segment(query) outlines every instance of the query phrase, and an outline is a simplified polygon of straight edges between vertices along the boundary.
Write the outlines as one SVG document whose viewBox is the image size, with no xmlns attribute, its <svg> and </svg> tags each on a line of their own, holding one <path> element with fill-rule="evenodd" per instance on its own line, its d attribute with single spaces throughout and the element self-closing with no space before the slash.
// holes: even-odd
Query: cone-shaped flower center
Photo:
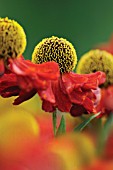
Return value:
<svg viewBox="0 0 113 170">
<path fill-rule="evenodd" d="M 7 60 L 7 58 L 12 57 L 10 58 L 15 58 L 17 57 L 24 52 L 26 45 L 26 37 L 25 33 L 23 29 L 16 21 L 8 19 L 9 18 L 0 18 L 0 58 L 4 58 L 2 59 Z"/>
<path fill-rule="evenodd" d="M 60 68 L 60 71 L 61 73 L 68 72 L 72 71 L 74 69 L 77 62 L 77 57 L 76 52 L 73 46 L 70 42 L 65 39 L 53 36 L 50 38 L 46 38 L 44 39 L 36 46 L 32 55 L 32 61 L 37 64 L 49 61 L 54 61 L 58 63 Z"/>
<path fill-rule="evenodd" d="M 106 76 L 106 81 L 104 85 L 107 86 L 105 85 L 113 84 L 113 56 L 109 53 L 105 51 L 97 50 L 92 50 L 88 52 L 82 56 L 78 64 L 77 69 L 77 73 L 84 74 L 93 73 L 91 72 L 101 71 L 105 72 L 107 77 Z"/>
</svg>

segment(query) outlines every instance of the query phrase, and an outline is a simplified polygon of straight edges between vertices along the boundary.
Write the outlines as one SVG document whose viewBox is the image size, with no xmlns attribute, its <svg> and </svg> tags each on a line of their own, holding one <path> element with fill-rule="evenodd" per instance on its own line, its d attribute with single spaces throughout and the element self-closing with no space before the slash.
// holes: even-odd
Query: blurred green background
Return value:
<svg viewBox="0 0 113 170">
<path fill-rule="evenodd" d="M 113 31 L 113 0 L 36 0 L 29 1 L 27 0 L 0 0 L 0 17 L 4 17 L 8 16 L 11 19 L 15 19 L 23 26 L 25 31 L 27 35 L 27 42 L 28 40 L 27 48 L 24 54 L 25 57 L 30 59 L 33 50 L 36 44 L 42 39 L 54 35 L 65 38 L 72 42 L 75 47 L 77 51 L 78 57 L 79 57 L 85 52 L 92 48 L 95 44 L 106 41 L 108 40 Z"/>
</svg>

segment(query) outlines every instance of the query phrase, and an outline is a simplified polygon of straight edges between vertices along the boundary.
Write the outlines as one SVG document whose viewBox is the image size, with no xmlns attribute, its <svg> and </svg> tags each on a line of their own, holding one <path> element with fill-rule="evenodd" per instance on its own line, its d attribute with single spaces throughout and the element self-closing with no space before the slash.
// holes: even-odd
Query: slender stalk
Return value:
<svg viewBox="0 0 113 170">
<path fill-rule="evenodd" d="M 58 136 L 61 135 L 66 132 L 66 123 L 65 123 L 65 119 L 64 116 L 62 115 L 61 120 L 60 120 L 59 126 L 57 126 L 57 111 L 53 112 L 53 132 L 54 132 L 54 136 Z M 58 128 L 57 128 L 58 127 Z"/>
<path fill-rule="evenodd" d="M 113 122 L 113 113 L 111 113 L 108 118 L 100 132 L 99 139 L 98 137 L 97 144 L 97 153 L 98 155 L 102 154 L 103 150 L 109 135 L 110 134 Z"/>
<path fill-rule="evenodd" d="M 64 116 L 62 115 L 59 126 L 57 130 L 56 136 L 62 135 L 62 134 L 66 132 L 66 125 Z"/>
<path fill-rule="evenodd" d="M 55 110 L 53 113 L 53 118 L 52 116 L 53 120 L 52 118 L 53 124 L 53 128 L 54 136 L 56 136 L 57 128 L 57 114 Z"/>
</svg>

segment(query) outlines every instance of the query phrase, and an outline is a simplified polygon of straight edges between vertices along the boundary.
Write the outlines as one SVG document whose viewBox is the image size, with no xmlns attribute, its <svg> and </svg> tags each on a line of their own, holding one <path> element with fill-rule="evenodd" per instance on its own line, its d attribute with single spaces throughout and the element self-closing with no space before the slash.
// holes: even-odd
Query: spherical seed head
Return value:
<svg viewBox="0 0 113 170">
<path fill-rule="evenodd" d="M 98 71 L 102 71 L 106 73 L 106 83 L 105 81 L 104 86 L 106 86 L 110 84 L 113 84 L 113 56 L 109 53 L 105 51 L 103 51 L 96 49 L 98 50 L 92 50 L 88 52 L 82 56 L 78 63 L 77 69 L 77 73 L 84 74 L 92 73 Z"/>
<path fill-rule="evenodd" d="M 32 55 L 32 61 L 35 63 L 39 64 L 44 62 L 53 61 L 57 62 L 59 64 L 60 72 L 63 73 L 72 71 L 74 69 L 77 62 L 77 57 L 76 52 L 73 46 L 70 42 L 65 39 L 52 36 L 53 37 L 43 39 L 40 43 L 36 46 Z"/>
<path fill-rule="evenodd" d="M 25 33 L 23 29 L 16 21 L 8 19 L 9 18 L 0 18 L 0 58 L 4 58 L 5 60 L 10 57 L 11 58 L 15 58 L 17 57 L 24 52 L 26 45 L 26 37 Z"/>
</svg>

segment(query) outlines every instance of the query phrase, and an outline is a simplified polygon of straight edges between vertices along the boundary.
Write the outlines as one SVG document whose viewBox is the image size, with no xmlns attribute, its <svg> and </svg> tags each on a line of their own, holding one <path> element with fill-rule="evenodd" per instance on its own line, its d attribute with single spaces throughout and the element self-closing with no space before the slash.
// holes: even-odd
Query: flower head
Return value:
<svg viewBox="0 0 113 170">
<path fill-rule="evenodd" d="M 16 21 L 8 19 L 9 18 L 0 18 L 0 65 L 2 68 L 0 71 L 0 73 L 4 72 L 4 68 L 5 69 L 3 65 L 4 65 L 4 62 L 6 66 L 8 61 L 9 58 L 13 58 L 13 59 L 18 57 L 19 56 L 24 52 L 26 45 L 26 37 L 25 33 L 23 29 Z"/>
<path fill-rule="evenodd" d="M 109 53 L 105 51 L 97 50 L 92 50 L 82 56 L 78 64 L 77 69 L 77 73 L 86 74 L 92 73 L 98 71 L 104 71 L 102 72 L 106 73 L 106 82 L 103 84 L 106 86 L 110 84 L 113 84 L 113 56 Z"/>
<path fill-rule="evenodd" d="M 32 61 L 37 64 L 49 61 L 54 61 L 58 63 L 60 68 L 60 71 L 61 73 L 68 72 L 72 71 L 74 69 L 77 62 L 77 59 L 76 52 L 73 46 L 70 42 L 63 38 L 60 38 L 53 36 L 52 37 L 43 39 L 40 43 L 36 46 L 32 55 Z"/>
<path fill-rule="evenodd" d="M 95 103 L 97 100 L 93 90 L 96 90 L 100 84 L 102 84 L 105 80 L 105 73 L 99 72 L 87 75 L 82 75 L 76 74 L 72 71 L 75 66 L 77 60 L 76 53 L 73 46 L 66 40 L 62 38 L 52 37 L 51 38 L 45 39 L 40 42 L 36 47 L 33 53 L 33 63 L 20 57 L 16 59 L 9 59 L 9 67 L 11 72 L 15 78 L 14 81 L 11 77 L 11 82 L 6 85 L 7 79 L 3 77 L 1 80 L 1 85 L 0 94 L 4 97 L 9 97 L 14 94 L 19 96 L 14 102 L 15 105 L 19 104 L 26 100 L 30 99 L 34 94 L 38 93 L 41 98 L 43 102 L 42 107 L 45 111 L 53 112 L 57 109 L 63 112 L 70 112 L 72 105 L 81 106 L 88 112 L 95 112 Z M 60 67 L 60 75 L 59 70 L 58 63 Z M 11 74 L 8 74 L 10 79 Z"/>
<path fill-rule="evenodd" d="M 98 85 L 102 84 L 105 80 L 105 74 L 100 72 L 95 73 L 87 75 L 82 75 L 76 74 L 72 71 L 74 67 L 77 60 L 76 54 L 73 46 L 66 40 L 62 38 L 53 37 L 42 40 L 35 48 L 32 57 L 32 61 L 35 63 L 41 63 L 53 60 L 54 61 L 55 61 L 59 64 L 61 75 L 59 79 L 49 84 L 48 88 L 44 91 L 39 92 L 39 94 L 43 102 L 42 107 L 45 111 L 52 112 L 56 110 L 56 108 L 63 112 L 71 112 L 73 105 L 79 107 L 83 107 L 82 111 L 86 110 L 89 112 L 95 112 L 94 105 L 95 105 L 96 97 L 93 91 L 97 89 Z M 51 102 L 51 99 L 54 99 L 53 102 Z"/>
</svg>

